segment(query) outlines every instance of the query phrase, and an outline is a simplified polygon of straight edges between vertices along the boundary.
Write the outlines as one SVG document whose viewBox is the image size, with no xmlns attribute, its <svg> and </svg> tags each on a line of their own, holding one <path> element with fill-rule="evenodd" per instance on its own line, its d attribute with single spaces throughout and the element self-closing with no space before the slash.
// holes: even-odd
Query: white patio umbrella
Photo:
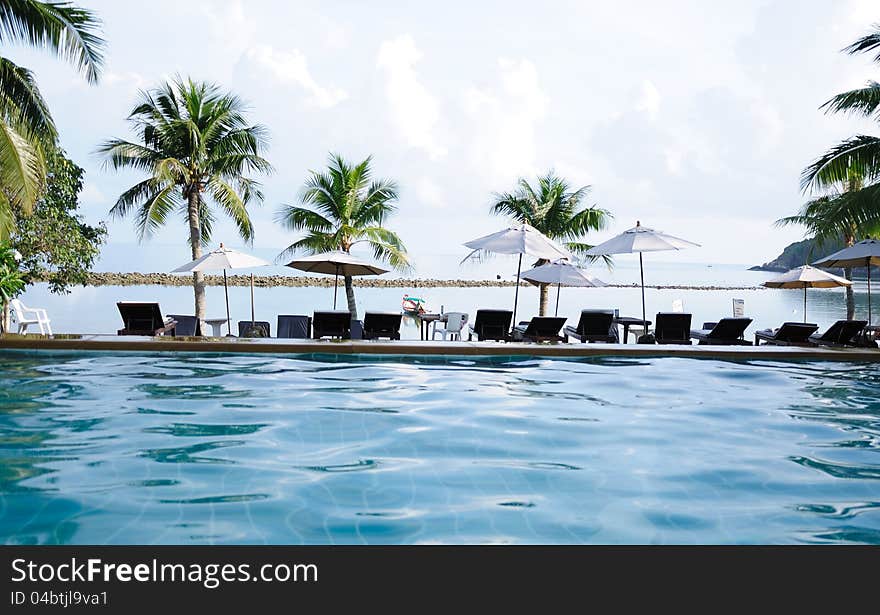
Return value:
<svg viewBox="0 0 880 615">
<path fill-rule="evenodd" d="M 562 258 L 569 258 L 570 254 L 563 248 L 531 226 L 524 223 L 462 244 L 473 251 L 462 262 L 483 251 L 499 254 L 519 254 L 513 317 L 513 322 L 516 322 L 516 316 L 522 259 L 524 254 L 553 261 Z"/>
<path fill-rule="evenodd" d="M 776 288 L 789 289 L 802 288 L 804 292 L 804 322 L 807 322 L 807 288 L 828 288 L 844 286 L 850 286 L 852 282 L 809 265 L 805 265 L 789 271 L 763 283 L 762 285 L 769 288 Z"/>
<path fill-rule="evenodd" d="M 557 284 L 557 294 L 555 314 L 558 316 L 559 299 L 561 286 L 576 287 L 605 287 L 605 283 L 591 275 L 585 270 L 577 267 L 567 259 L 557 259 L 557 260 L 537 267 L 522 273 L 522 278 L 537 283 Z"/>
<path fill-rule="evenodd" d="M 644 272 L 642 252 L 677 250 L 699 246 L 701 245 L 641 226 L 638 220 L 636 226 L 587 251 L 586 255 L 595 256 L 630 253 L 639 253 L 643 324 L 646 330 L 646 318 Z"/>
<path fill-rule="evenodd" d="M 212 271 L 223 270 L 225 296 L 226 300 L 227 322 L 228 335 L 231 335 L 231 321 L 229 305 L 227 276 L 226 269 L 243 269 L 270 265 L 270 263 L 257 257 L 227 248 L 221 243 L 219 248 L 208 253 L 199 258 L 177 268 L 171 273 L 181 273 L 201 271 Z M 251 292 L 252 324 L 255 320 L 254 287 L 254 276 L 251 272 Z"/>
<path fill-rule="evenodd" d="M 814 263 L 817 267 L 867 267 L 868 307 L 868 324 L 871 325 L 871 276 L 870 267 L 880 265 L 880 241 L 873 239 L 867 239 L 856 243 L 850 247 L 845 248 Z"/>
<path fill-rule="evenodd" d="M 330 274 L 335 274 L 334 287 L 334 301 L 333 306 L 335 311 L 337 302 L 338 280 L 339 275 L 348 276 L 380 275 L 389 271 L 359 259 L 346 252 L 340 251 L 331 251 L 295 259 L 285 266 L 308 272 Z"/>
</svg>

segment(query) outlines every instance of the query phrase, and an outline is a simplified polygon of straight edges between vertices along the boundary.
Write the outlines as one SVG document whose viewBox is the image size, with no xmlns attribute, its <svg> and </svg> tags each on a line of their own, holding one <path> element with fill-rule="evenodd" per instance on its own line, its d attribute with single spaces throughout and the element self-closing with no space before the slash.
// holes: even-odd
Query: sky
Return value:
<svg viewBox="0 0 880 615">
<path fill-rule="evenodd" d="M 248 102 L 248 118 L 269 128 L 272 175 L 262 178 L 265 202 L 251 211 L 256 231 L 254 246 L 243 246 L 230 222 L 216 227 L 214 238 L 270 258 L 298 238 L 273 222 L 282 203 L 296 203 L 309 171 L 323 169 L 330 151 L 355 161 L 372 154 L 374 173 L 400 183 L 399 211 L 386 222 L 409 247 L 417 276 L 431 277 L 468 253 L 461 243 L 504 227 L 505 220 L 489 213 L 493 192 L 513 190 L 516 181 L 553 169 L 576 186 L 591 185 L 590 201 L 614 214 L 611 226 L 586 238 L 596 244 L 634 225 L 635 221 L 703 245 L 668 257 L 688 262 L 754 264 L 772 260 L 784 246 L 803 237 L 801 229 L 776 229 L 774 219 L 794 213 L 806 199 L 799 189 L 799 171 L 835 142 L 857 133 L 877 134 L 877 126 L 856 118 L 825 115 L 817 108 L 832 95 L 880 78 L 880 68 L 866 56 L 847 56 L 839 51 L 880 20 L 880 9 L 873 0 L 699 2 L 446 2 L 441 5 L 409 2 L 204 0 L 134 2 L 78 0 L 100 16 L 108 45 L 106 66 L 99 86 L 90 86 L 69 65 L 44 52 L 8 47 L 2 53 L 32 69 L 59 127 L 63 147 L 86 171 L 81 208 L 88 222 L 107 221 L 110 233 L 101 270 L 162 271 L 189 260 L 185 224 L 176 220 L 139 246 L 132 219 L 111 219 L 108 213 L 118 195 L 141 178 L 137 173 L 106 170 L 94 150 L 109 137 L 132 137 L 126 119 L 140 91 L 179 75 L 215 82 Z"/>
</svg>

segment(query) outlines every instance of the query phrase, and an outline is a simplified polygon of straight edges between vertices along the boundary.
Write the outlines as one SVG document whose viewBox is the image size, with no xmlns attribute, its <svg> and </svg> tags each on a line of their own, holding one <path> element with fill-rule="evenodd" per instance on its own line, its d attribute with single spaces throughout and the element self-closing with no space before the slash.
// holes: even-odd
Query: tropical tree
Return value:
<svg viewBox="0 0 880 615">
<path fill-rule="evenodd" d="M 302 206 L 284 205 L 278 210 L 276 218 L 279 224 L 292 231 L 306 231 L 305 236 L 294 242 L 279 255 L 279 259 L 301 252 L 313 254 L 336 250 L 348 253 L 357 244 L 366 244 L 372 251 L 374 258 L 386 262 L 396 269 L 405 271 L 411 268 L 406 249 L 398 236 L 383 226 L 383 221 L 397 209 L 394 204 L 398 199 L 398 189 L 395 182 L 385 179 L 372 179 L 371 156 L 354 166 L 338 155 L 330 154 L 326 172 L 311 171 L 300 198 Z M 344 276 L 344 280 L 349 310 L 353 318 L 357 318 L 352 276 Z"/>
<path fill-rule="evenodd" d="M 856 135 L 833 146 L 802 171 L 801 185 L 802 191 L 821 194 L 825 191 L 836 192 L 842 185 L 849 192 L 862 192 L 856 202 L 849 203 L 855 220 L 861 223 L 871 223 L 880 220 L 880 137 L 871 135 Z M 880 121 L 880 83 L 872 80 L 862 87 L 836 95 L 819 107 L 827 113 L 853 114 Z M 849 55 L 877 52 L 873 60 L 880 65 L 880 24 L 874 24 L 872 32 L 843 49 Z M 854 176 L 861 180 L 854 190 L 852 185 Z"/>
<path fill-rule="evenodd" d="M 27 283 L 47 282 L 52 293 L 66 293 L 73 285 L 86 285 L 91 269 L 100 254 L 100 247 L 106 241 L 107 229 L 103 223 L 93 226 L 85 223 L 79 213 L 79 194 L 83 185 L 84 169 L 68 158 L 61 149 L 53 149 L 46 152 L 47 176 L 46 188 L 30 215 L 18 215 L 13 233 L 10 238 L 11 244 L 22 256 L 20 268 Z"/>
<path fill-rule="evenodd" d="M 137 135 L 137 142 L 113 138 L 99 146 L 99 153 L 106 157 L 106 164 L 113 169 L 132 169 L 146 173 L 147 177 L 121 194 L 109 213 L 117 218 L 133 214 L 139 238 L 143 241 L 165 224 L 173 213 L 182 214 L 188 225 L 188 239 L 193 260 L 202 256 L 202 248 L 210 242 L 216 217 L 211 203 L 235 222 L 239 235 L 247 242 L 253 242 L 254 231 L 247 207 L 263 199 L 259 183 L 247 175 L 251 173 L 269 173 L 273 168 L 262 155 L 267 145 L 267 132 L 263 126 L 250 124 L 244 114 L 245 106 L 239 98 L 213 84 L 178 78 L 152 90 L 141 92 L 140 99 L 128 119 Z M 205 316 L 205 284 L 202 272 L 194 272 L 193 277 L 196 318 L 203 320 Z"/>
<path fill-rule="evenodd" d="M 50 113 L 31 72 L 0 56 L 0 239 L 8 238 L 14 224 L 14 208 L 29 212 L 41 194 L 46 178 L 44 154 L 47 145 L 53 145 L 58 136 Z M 93 12 L 65 2 L 43 2 L 32 0 L 0 0 L 0 43 L 9 44 L 21 43 L 50 50 L 79 69 L 90 83 L 97 82 L 102 64 L 104 42 L 97 34 L 100 24 Z"/>
<path fill-rule="evenodd" d="M 785 217 L 776 221 L 777 226 L 797 225 L 804 227 L 817 246 L 834 245 L 842 241 L 848 247 L 865 236 L 876 233 L 880 226 L 866 214 L 872 208 L 870 192 L 863 191 L 864 175 L 854 167 L 850 167 L 848 181 L 834 186 L 823 195 L 806 203 L 796 215 Z M 852 286 L 847 286 L 846 293 L 847 318 L 852 319 L 855 314 L 855 301 Z M 852 280 L 852 268 L 844 268 L 845 279 Z"/>
<path fill-rule="evenodd" d="M 491 208 L 492 213 L 506 216 L 518 222 L 527 223 L 551 239 L 560 240 L 573 255 L 585 257 L 584 253 L 593 246 L 582 241 L 589 232 L 604 229 L 612 216 L 609 212 L 594 205 L 583 205 L 591 190 L 591 186 L 584 186 L 572 191 L 569 183 L 556 175 L 553 171 L 548 171 L 545 175 L 538 177 L 536 186 L 531 185 L 526 179 L 519 179 L 517 188 L 514 192 L 496 193 Z M 546 315 L 549 284 L 540 284 L 540 294 L 539 315 Z M 535 261 L 535 267 L 549 262 L 545 258 Z"/>
</svg>

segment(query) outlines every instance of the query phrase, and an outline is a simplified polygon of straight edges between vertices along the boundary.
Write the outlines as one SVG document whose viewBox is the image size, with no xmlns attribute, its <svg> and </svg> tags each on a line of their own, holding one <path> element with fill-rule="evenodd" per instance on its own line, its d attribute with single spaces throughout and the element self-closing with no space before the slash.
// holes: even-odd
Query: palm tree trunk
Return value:
<svg viewBox="0 0 880 615">
<path fill-rule="evenodd" d="M 549 291 L 549 284 L 541 283 L 539 286 L 539 316 L 546 316 L 548 303 Z M 534 264 L 535 268 L 551 262 L 547 259 L 542 259 L 537 260 Z"/>
<path fill-rule="evenodd" d="M 845 294 L 847 317 L 848 320 L 853 320 L 855 313 L 855 304 L 854 293 L 852 285 L 846 287 Z M 853 230 L 845 234 L 844 240 L 847 247 L 852 247 L 855 243 L 855 229 L 851 229 Z M 853 277 L 853 272 L 852 268 L 844 268 L 844 273 L 845 279 L 852 281 Z M 857 187 L 853 186 L 852 189 L 858 189 Z"/>
<path fill-rule="evenodd" d="M 541 283 L 539 289 L 539 298 L 540 296 L 539 305 L 539 316 L 546 316 L 547 312 L 549 292 L 549 284 Z"/>
<path fill-rule="evenodd" d="M 11 321 L 11 317 L 10 306 L 8 303 L 4 303 L 2 307 L 2 313 L 0 313 L 0 333 L 7 333 L 10 331 Z"/>
<path fill-rule="evenodd" d="M 855 313 L 855 307 L 854 292 L 851 285 L 846 287 L 845 291 L 846 293 L 846 302 L 847 320 L 853 320 Z M 853 277 L 853 272 L 852 268 L 844 268 L 844 275 L 845 279 L 852 281 Z"/>
<path fill-rule="evenodd" d="M 346 293 L 349 311 L 351 315 L 351 319 L 357 319 L 357 311 L 354 293 L 352 276 L 345 275 L 344 278 Z"/>
<path fill-rule="evenodd" d="M 200 196 L 197 188 L 192 188 L 189 193 L 188 200 L 188 218 L 190 230 L 190 237 L 191 251 L 193 260 L 202 256 L 199 211 Z M 195 304 L 195 317 L 202 325 L 201 330 L 205 330 L 206 326 L 202 322 L 205 318 L 205 311 L 206 303 L 204 275 L 200 272 L 193 272 L 193 281 Z"/>
</svg>

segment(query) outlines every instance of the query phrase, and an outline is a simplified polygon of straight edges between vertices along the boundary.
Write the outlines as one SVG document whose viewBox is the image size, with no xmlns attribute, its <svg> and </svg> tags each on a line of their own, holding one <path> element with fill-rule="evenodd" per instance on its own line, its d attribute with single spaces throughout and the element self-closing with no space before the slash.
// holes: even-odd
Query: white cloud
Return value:
<svg viewBox="0 0 880 615">
<path fill-rule="evenodd" d="M 97 185 L 87 181 L 83 185 L 82 189 L 79 196 L 80 200 L 87 204 L 103 204 L 109 202 L 106 196 Z"/>
<path fill-rule="evenodd" d="M 308 103 L 321 108 L 331 108 L 348 97 L 347 93 L 343 89 L 332 87 L 324 87 L 318 84 L 310 73 L 305 55 L 297 50 L 286 51 L 276 50 L 267 45 L 258 45 L 249 49 L 247 53 L 248 58 L 270 72 L 279 82 L 296 85 L 305 90 L 309 94 Z"/>
<path fill-rule="evenodd" d="M 482 166 L 488 165 L 495 173 L 493 180 L 508 180 L 512 177 L 531 174 L 537 171 L 537 126 L 546 116 L 550 100 L 540 86 L 537 69 L 534 63 L 525 59 L 517 61 L 501 58 L 498 62 L 500 87 L 470 88 L 464 93 L 464 109 L 471 118 L 475 126 L 471 150 L 472 161 Z"/>
<path fill-rule="evenodd" d="M 410 35 L 403 35 L 393 39 L 384 41 L 380 47 L 377 59 L 377 66 L 386 74 L 386 95 L 394 115 L 394 123 L 402 138 L 411 146 L 425 151 L 432 160 L 439 159 L 447 153 L 447 148 L 441 143 L 436 134 L 436 128 L 440 116 L 439 105 L 435 98 L 422 83 L 414 67 L 423 56 Z"/>
<path fill-rule="evenodd" d="M 446 204 L 441 188 L 437 183 L 428 177 L 424 176 L 418 179 L 416 185 L 416 197 L 423 203 L 429 207 L 437 209 L 445 208 Z"/>
<path fill-rule="evenodd" d="M 138 90 L 147 88 L 151 85 L 146 78 L 137 72 L 131 71 L 107 71 L 102 78 L 102 82 L 109 86 L 117 86 L 123 88 L 129 88 Z"/>
<path fill-rule="evenodd" d="M 642 84 L 641 96 L 636 106 L 636 110 L 645 112 L 650 119 L 656 119 L 659 110 L 661 99 L 660 93 L 655 85 L 649 80 L 645 80 Z"/>
</svg>

